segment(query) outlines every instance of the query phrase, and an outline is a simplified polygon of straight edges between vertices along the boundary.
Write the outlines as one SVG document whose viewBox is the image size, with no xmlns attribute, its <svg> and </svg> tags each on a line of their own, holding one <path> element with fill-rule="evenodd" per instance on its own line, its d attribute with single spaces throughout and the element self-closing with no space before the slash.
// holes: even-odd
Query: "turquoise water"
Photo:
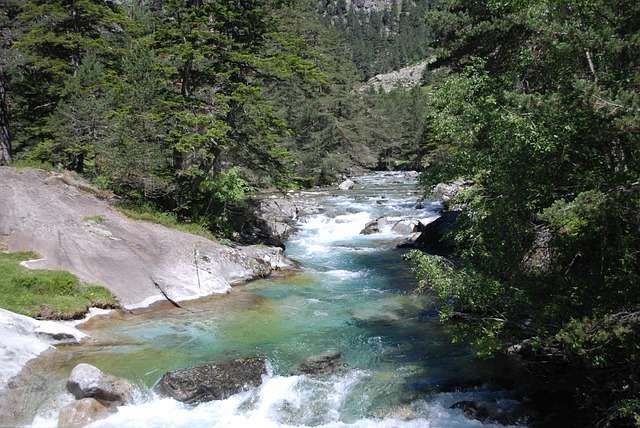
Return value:
<svg viewBox="0 0 640 428">
<path fill-rule="evenodd" d="M 130 379 L 143 391 L 135 404 L 120 408 L 117 414 L 93 425 L 97 427 L 247 427 L 316 426 L 339 427 L 454 427 L 487 426 L 465 418 L 460 411 L 448 408 L 457 401 L 482 397 L 500 400 L 509 406 L 508 394 L 489 386 L 501 368 L 476 361 L 466 347 L 452 345 L 428 297 L 412 294 L 416 282 L 396 246 L 400 237 L 388 229 L 374 235 L 365 236 L 358 234 L 368 221 L 380 216 L 423 218 L 433 216 L 439 207 L 435 202 L 420 210 L 414 208 L 416 197 L 415 183 L 400 174 L 380 174 L 359 178 L 357 190 L 333 194 L 311 194 L 325 211 L 305 219 L 296 235 L 287 243 L 287 255 L 301 263 L 303 272 L 259 281 L 237 288 L 230 294 L 186 303 L 186 310 L 167 307 L 93 320 L 87 326 L 95 342 L 82 346 L 63 349 L 62 363 L 57 364 L 57 382 L 61 384 L 69 369 L 79 362 L 89 362 L 110 373 Z M 260 388 L 242 393 L 227 400 L 192 407 L 153 395 L 152 386 L 168 370 L 214 360 L 260 355 L 268 359 L 271 371 Z M 323 377 L 295 376 L 295 369 L 305 358 L 327 351 L 341 351 L 345 367 L 335 374 Z M 35 425 L 47 426 L 55 422 L 55 412 L 41 412 Z"/>
</svg>

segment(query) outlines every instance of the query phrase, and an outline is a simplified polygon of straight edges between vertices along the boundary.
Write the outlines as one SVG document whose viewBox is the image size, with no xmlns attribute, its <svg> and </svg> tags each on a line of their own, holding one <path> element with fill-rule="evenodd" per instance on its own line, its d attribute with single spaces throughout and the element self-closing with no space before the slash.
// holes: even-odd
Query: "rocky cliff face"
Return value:
<svg viewBox="0 0 640 428">
<path fill-rule="evenodd" d="M 428 65 L 429 61 L 425 60 L 420 62 L 417 64 L 402 68 L 388 73 L 378 74 L 370 79 L 358 89 L 361 92 L 365 92 L 372 89 L 376 91 L 380 90 L 380 89 L 387 93 L 396 88 L 404 89 L 408 89 L 419 85 L 422 81 L 423 76 Z"/>
<path fill-rule="evenodd" d="M 386 10 L 391 8 L 395 6 L 400 7 L 402 2 L 398 0 L 345 0 L 348 8 L 352 6 L 355 10 L 368 12 L 371 11 L 377 11 Z"/>
<path fill-rule="evenodd" d="M 359 70 L 367 78 L 414 63 L 428 57 L 429 49 L 430 31 L 425 17 L 430 4 L 425 1 L 397 0 L 321 0 L 318 4 L 318 10 L 328 23 L 342 32 L 351 46 L 352 59 Z"/>
<path fill-rule="evenodd" d="M 321 0 L 319 3 L 320 10 L 325 11 L 348 10 L 353 9 L 358 12 L 370 12 L 388 10 L 396 7 L 401 8 L 402 4 L 402 0 L 346 0 L 342 1 L 338 0 Z"/>
</svg>

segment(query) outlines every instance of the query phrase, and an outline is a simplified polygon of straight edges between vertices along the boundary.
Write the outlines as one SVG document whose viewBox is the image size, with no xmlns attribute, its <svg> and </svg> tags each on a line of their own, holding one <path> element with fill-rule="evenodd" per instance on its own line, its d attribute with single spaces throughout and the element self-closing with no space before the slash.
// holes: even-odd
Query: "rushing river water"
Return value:
<svg viewBox="0 0 640 428">
<path fill-rule="evenodd" d="M 142 388 L 136 404 L 119 408 L 116 414 L 91 426 L 98 427 L 279 427 L 283 426 L 364 427 L 455 427 L 490 426 L 465 418 L 461 410 L 449 408 L 455 401 L 488 398 L 509 406 L 508 394 L 491 386 L 490 380 L 497 378 L 499 368 L 475 360 L 468 348 L 452 345 L 428 297 L 412 294 L 416 282 L 396 246 L 399 237 L 389 230 L 367 236 L 358 234 L 369 220 L 382 216 L 423 218 L 434 215 L 439 207 L 435 202 L 419 210 L 414 207 L 417 195 L 414 182 L 400 174 L 377 174 L 360 178 L 357 190 L 311 195 L 323 207 L 324 213 L 305 218 L 298 233 L 287 244 L 287 255 L 301 263 L 303 272 L 256 282 L 235 289 L 231 294 L 186 303 L 186 310 L 169 307 L 94 319 L 85 326 L 94 339 L 86 345 L 65 347 L 32 368 L 32 375 L 41 382 L 22 394 L 35 414 L 34 426 L 55 426 L 56 409 L 64 402 L 64 380 L 74 363 L 89 362 L 109 373 L 127 378 Z M 155 396 L 150 387 L 168 370 L 209 361 L 257 355 L 267 357 L 271 369 L 262 386 L 221 401 L 190 406 Z M 305 358 L 327 351 L 341 351 L 345 367 L 336 374 L 320 377 L 294 375 L 295 369 Z"/>
</svg>

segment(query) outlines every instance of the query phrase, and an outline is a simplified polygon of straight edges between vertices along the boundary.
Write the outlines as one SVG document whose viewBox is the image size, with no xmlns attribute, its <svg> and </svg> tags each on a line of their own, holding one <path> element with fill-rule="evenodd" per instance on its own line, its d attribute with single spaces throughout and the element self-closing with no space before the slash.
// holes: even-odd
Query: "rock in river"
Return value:
<svg viewBox="0 0 640 428">
<path fill-rule="evenodd" d="M 449 407 L 453 409 L 461 409 L 465 417 L 483 422 L 496 422 L 502 425 L 512 425 L 518 423 L 523 420 L 524 416 L 523 410 L 521 405 L 517 404 L 507 407 L 500 407 L 497 403 L 485 401 L 460 401 Z"/>
<path fill-rule="evenodd" d="M 161 379 L 158 385 L 159 393 L 185 403 L 193 404 L 215 400 L 222 400 L 249 388 L 259 386 L 262 382 L 262 376 L 267 373 L 266 361 L 261 358 L 244 358 L 222 363 L 209 363 L 196 367 L 179 369 L 166 373 Z"/>
<path fill-rule="evenodd" d="M 95 421 L 103 418 L 109 415 L 113 410 L 93 398 L 83 398 L 68 405 L 61 409 L 58 418 L 58 428 L 81 428 Z"/>
<path fill-rule="evenodd" d="M 355 185 L 355 182 L 349 179 L 348 179 L 344 181 L 337 187 L 341 190 L 345 190 L 344 191 L 352 189 Z"/>
<path fill-rule="evenodd" d="M 398 221 L 393 225 L 392 230 L 394 232 L 401 235 L 410 235 L 418 231 L 419 224 L 420 224 L 419 220 L 415 219 L 405 219 Z"/>
<path fill-rule="evenodd" d="M 67 389 L 78 400 L 85 398 L 94 398 L 103 401 L 118 403 L 125 403 L 131 401 L 133 396 L 133 386 L 127 381 L 104 373 L 94 366 L 87 364 L 79 364 L 73 369 L 67 382 Z"/>
<path fill-rule="evenodd" d="M 392 220 L 386 217 L 380 217 L 367 223 L 364 228 L 360 233 L 362 235 L 369 235 L 381 232 L 382 228 L 390 224 L 391 224 Z"/>
<path fill-rule="evenodd" d="M 325 374 L 332 373 L 341 367 L 341 363 L 342 354 L 339 352 L 328 352 L 315 356 L 309 357 L 299 366 L 298 371 L 304 374 Z"/>
<path fill-rule="evenodd" d="M 378 221 L 379 220 L 374 220 L 367 223 L 364 228 L 360 233 L 362 235 L 369 235 L 380 232 L 380 227 Z"/>
</svg>

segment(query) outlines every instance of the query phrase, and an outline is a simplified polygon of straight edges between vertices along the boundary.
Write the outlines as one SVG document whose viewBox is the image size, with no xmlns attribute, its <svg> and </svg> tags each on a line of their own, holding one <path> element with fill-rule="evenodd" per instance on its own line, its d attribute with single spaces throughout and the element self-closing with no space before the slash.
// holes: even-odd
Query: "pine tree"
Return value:
<svg viewBox="0 0 640 428">
<path fill-rule="evenodd" d="M 14 46 L 24 58 L 25 63 L 21 72 L 24 76 L 16 90 L 24 99 L 24 105 L 20 107 L 33 117 L 34 126 L 20 131 L 24 133 L 20 138 L 24 140 L 40 140 L 48 134 L 45 123 L 47 115 L 54 111 L 59 101 L 65 94 L 65 82 L 77 73 L 83 58 L 89 53 L 100 55 L 104 63 L 111 64 L 117 59 L 118 47 L 117 40 L 121 34 L 123 17 L 118 13 L 115 4 L 105 0 L 76 0 L 72 1 L 60 0 L 28 0 L 20 10 L 17 21 L 23 31 Z"/>
</svg>

